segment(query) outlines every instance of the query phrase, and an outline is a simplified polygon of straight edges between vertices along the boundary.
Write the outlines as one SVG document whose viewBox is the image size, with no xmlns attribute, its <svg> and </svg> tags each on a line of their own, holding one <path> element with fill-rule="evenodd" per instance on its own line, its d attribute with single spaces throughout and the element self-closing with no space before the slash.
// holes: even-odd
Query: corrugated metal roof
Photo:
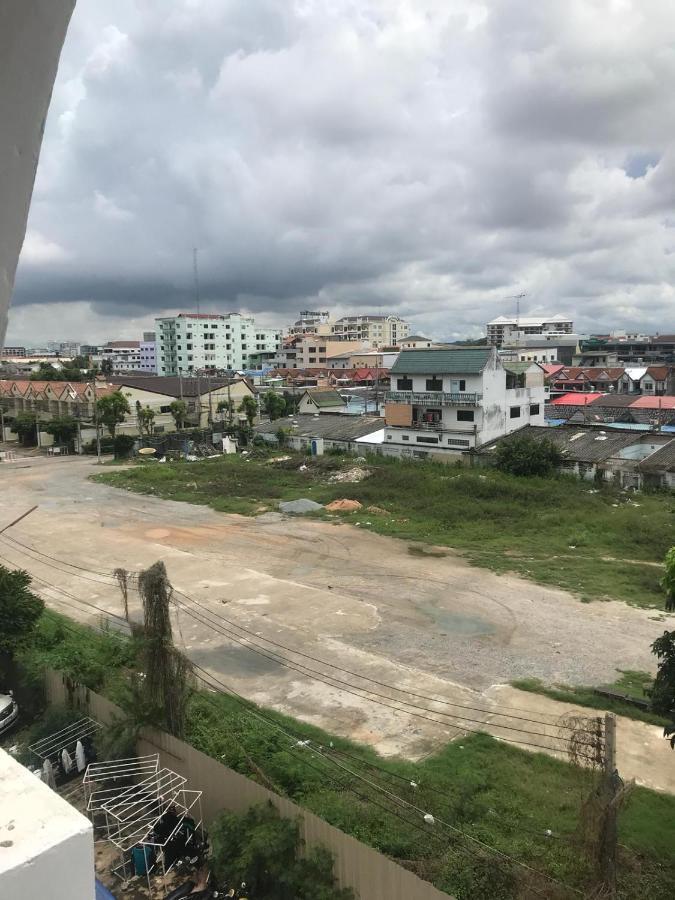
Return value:
<svg viewBox="0 0 675 900">
<path fill-rule="evenodd" d="M 332 389 L 320 389 L 309 389 L 307 393 L 311 399 L 319 408 L 336 407 L 344 406 L 344 401 L 338 392 Z"/>
<path fill-rule="evenodd" d="M 527 426 L 514 433 L 519 437 L 523 436 L 537 440 L 550 440 L 563 452 L 566 460 L 572 462 L 600 462 L 613 456 L 624 447 L 639 442 L 640 438 L 633 433 L 603 433 L 603 429 L 571 426 L 562 426 L 554 428 L 543 426 Z M 492 442 L 477 452 L 482 453 L 490 452 L 498 442 Z M 513 434 L 499 439 L 499 441 L 508 440 Z"/>
<path fill-rule="evenodd" d="M 256 433 L 264 435 L 275 435 L 280 428 L 290 431 L 292 435 L 307 438 L 317 437 L 339 441 L 354 441 L 358 438 L 374 433 L 383 428 L 384 418 L 375 416 L 352 416 L 336 414 L 299 414 L 292 417 L 287 417 L 264 423 L 253 427 Z"/>
<path fill-rule="evenodd" d="M 407 350 L 399 355 L 391 370 L 393 374 L 413 375 L 418 374 L 479 374 L 484 368 L 493 352 L 492 348 L 468 348 L 464 349 L 431 349 Z"/>
<path fill-rule="evenodd" d="M 672 439 L 660 449 L 656 451 L 640 462 L 639 467 L 641 471 L 675 471 L 675 439 Z"/>
</svg>

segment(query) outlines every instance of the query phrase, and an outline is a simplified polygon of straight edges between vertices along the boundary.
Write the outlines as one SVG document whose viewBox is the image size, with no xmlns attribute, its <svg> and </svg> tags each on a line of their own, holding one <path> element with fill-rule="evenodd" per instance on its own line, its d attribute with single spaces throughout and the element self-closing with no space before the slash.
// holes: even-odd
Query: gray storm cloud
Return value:
<svg viewBox="0 0 675 900">
<path fill-rule="evenodd" d="M 282 4 L 266 0 L 103 1 L 76 7 L 54 94 L 10 323 L 10 337 L 61 332 L 64 322 L 91 338 L 112 336 L 190 302 L 191 249 L 199 246 L 204 302 L 219 309 L 246 308 L 282 324 L 301 306 L 320 304 L 338 309 L 387 308 L 412 318 L 415 328 L 444 336 L 476 334 L 484 321 L 509 306 L 508 295 L 526 291 L 528 307 L 573 313 L 581 328 L 627 327 L 675 331 L 673 230 L 675 95 L 675 10 L 669 0 L 565 0 L 461 2 L 446 0 L 298 0 Z"/>
</svg>

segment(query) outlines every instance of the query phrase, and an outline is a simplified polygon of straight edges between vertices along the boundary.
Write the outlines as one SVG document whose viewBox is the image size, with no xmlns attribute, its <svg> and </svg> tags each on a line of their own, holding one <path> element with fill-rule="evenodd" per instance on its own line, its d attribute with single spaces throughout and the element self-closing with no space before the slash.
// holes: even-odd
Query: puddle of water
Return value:
<svg viewBox="0 0 675 900">
<path fill-rule="evenodd" d="M 433 620 L 441 632 L 469 636 L 488 635 L 494 633 L 496 629 L 491 623 L 485 621 L 481 618 L 455 613 L 432 606 L 428 605 L 419 608 Z"/>
</svg>

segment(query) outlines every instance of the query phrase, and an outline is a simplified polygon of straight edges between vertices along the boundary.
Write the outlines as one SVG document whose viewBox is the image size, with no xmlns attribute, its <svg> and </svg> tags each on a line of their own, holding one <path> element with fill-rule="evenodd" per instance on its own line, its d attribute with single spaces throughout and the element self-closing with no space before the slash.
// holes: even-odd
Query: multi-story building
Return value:
<svg viewBox="0 0 675 900">
<path fill-rule="evenodd" d="M 102 347 L 100 356 L 102 360 L 109 360 L 112 366 L 112 373 L 117 374 L 121 374 L 127 372 L 136 372 L 141 371 L 141 358 L 140 341 L 126 340 L 110 341 Z"/>
<path fill-rule="evenodd" d="M 571 334 L 573 330 L 573 321 L 569 318 L 559 314 L 551 316 L 499 316 L 486 324 L 487 343 L 491 346 L 501 347 L 505 344 L 516 344 L 527 335 L 550 335 Z"/>
<path fill-rule="evenodd" d="M 356 315 L 339 318 L 331 327 L 332 338 L 339 340 L 368 342 L 375 348 L 382 346 L 398 346 L 403 339 L 407 337 L 410 331 L 410 325 L 398 316 L 394 315 L 385 316 L 381 315 Z"/>
<path fill-rule="evenodd" d="M 300 312 L 299 317 L 288 330 L 288 335 L 310 334 L 329 335 L 331 331 L 331 314 L 327 311 L 318 311 L 306 310 Z"/>
<path fill-rule="evenodd" d="M 334 355 L 340 353 L 348 353 L 370 349 L 368 345 L 360 341 L 339 341 L 330 336 L 311 334 L 299 334 L 285 339 L 283 345 L 269 362 L 270 367 L 285 369 L 298 369 L 329 368 L 328 360 Z"/>
<path fill-rule="evenodd" d="M 401 353 L 391 370 L 391 391 L 387 394 L 385 410 L 385 451 L 420 457 L 436 454 L 445 455 L 469 450 L 530 424 L 543 425 L 545 395 L 544 374 L 540 366 L 527 362 L 502 363 L 495 348 L 482 347 L 458 349 L 406 350 Z"/>
<path fill-rule="evenodd" d="M 80 346 L 78 342 L 70 340 L 66 340 L 64 341 L 51 341 L 47 342 L 47 349 L 58 354 L 72 357 L 78 355 L 80 352 Z"/>
<path fill-rule="evenodd" d="M 0 356 L 8 358 L 25 358 L 27 354 L 26 353 L 26 348 L 17 346 L 6 346 L 0 350 Z"/>
<path fill-rule="evenodd" d="M 259 327 L 253 318 L 236 313 L 220 314 L 204 314 L 182 313 L 173 317 L 156 318 L 157 348 L 157 370 L 160 375 L 171 375 L 196 371 L 241 370 L 249 367 L 250 357 L 256 354 L 276 351 L 281 345 L 281 330 Z"/>
<path fill-rule="evenodd" d="M 143 339 L 140 343 L 140 370 L 144 373 L 156 373 L 157 369 L 156 352 L 156 332 L 143 332 Z"/>
<path fill-rule="evenodd" d="M 669 363 L 675 363 L 675 334 L 665 334 L 650 336 L 634 334 L 615 334 L 609 335 L 594 335 L 580 343 L 580 352 L 574 359 L 574 365 L 605 365 Z"/>
<path fill-rule="evenodd" d="M 80 355 L 87 357 L 100 356 L 102 349 L 100 345 L 80 344 Z"/>
</svg>

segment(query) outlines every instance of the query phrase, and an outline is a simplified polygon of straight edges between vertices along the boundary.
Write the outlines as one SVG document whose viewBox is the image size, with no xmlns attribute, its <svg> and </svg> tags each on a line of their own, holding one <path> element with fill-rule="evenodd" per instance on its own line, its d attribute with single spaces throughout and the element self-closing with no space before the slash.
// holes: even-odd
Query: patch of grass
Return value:
<svg viewBox="0 0 675 900">
<path fill-rule="evenodd" d="M 574 592 L 586 600 L 621 600 L 640 606 L 663 608 L 663 593 L 659 585 L 665 552 L 675 543 L 675 498 L 669 493 L 630 495 L 606 485 L 599 489 L 572 477 L 530 478 L 512 476 L 493 470 L 480 470 L 429 462 L 409 462 L 381 457 L 368 458 L 372 476 L 356 484 L 331 484 L 330 473 L 353 466 L 353 459 L 330 456 L 314 458 L 284 450 L 291 459 L 275 464 L 264 451 L 253 457 L 229 456 L 197 462 L 146 463 L 93 476 L 95 480 L 144 494 L 208 505 L 219 511 L 255 515 L 262 507 L 276 510 L 279 501 L 306 497 L 323 504 L 344 497 L 387 511 L 363 521 L 365 513 L 346 513 L 339 518 L 416 544 L 412 553 L 430 555 L 440 552 L 424 545 L 448 546 L 463 552 L 470 562 L 499 573 L 513 572 L 540 583 Z"/>
<path fill-rule="evenodd" d="M 608 697 L 598 693 L 591 686 L 546 685 L 537 678 L 526 678 L 513 681 L 512 685 L 521 690 L 544 695 L 556 701 L 603 710 L 661 727 L 667 724 L 668 720 L 648 710 L 643 709 L 628 702 Z M 645 699 L 644 688 L 650 686 L 653 680 L 649 674 L 635 671 L 624 671 L 613 684 L 597 686 L 641 700 Z"/>
</svg>

